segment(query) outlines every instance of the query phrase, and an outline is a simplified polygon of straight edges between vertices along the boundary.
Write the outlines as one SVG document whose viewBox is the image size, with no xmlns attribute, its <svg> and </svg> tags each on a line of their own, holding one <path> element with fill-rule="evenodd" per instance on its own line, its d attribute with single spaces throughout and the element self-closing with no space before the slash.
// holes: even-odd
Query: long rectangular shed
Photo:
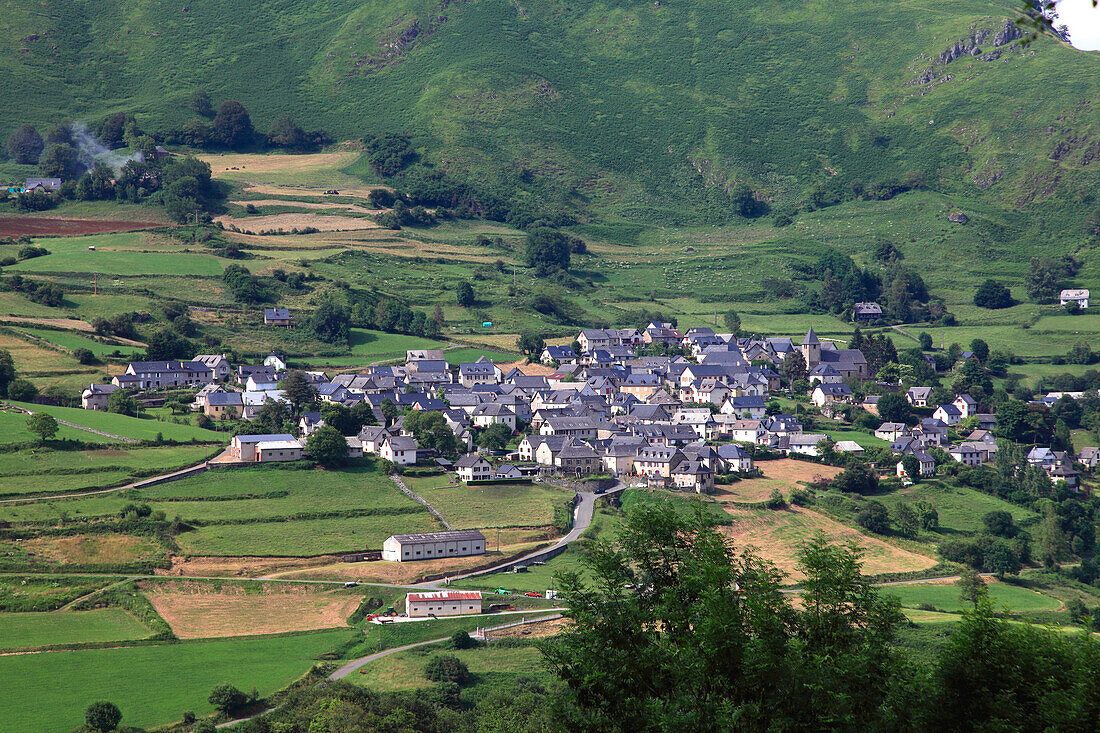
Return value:
<svg viewBox="0 0 1100 733">
<path fill-rule="evenodd" d="M 459 530 L 438 532 L 393 535 L 383 543 L 383 560 L 400 562 L 420 560 L 481 555 L 485 553 L 485 537 L 479 530 Z"/>
</svg>

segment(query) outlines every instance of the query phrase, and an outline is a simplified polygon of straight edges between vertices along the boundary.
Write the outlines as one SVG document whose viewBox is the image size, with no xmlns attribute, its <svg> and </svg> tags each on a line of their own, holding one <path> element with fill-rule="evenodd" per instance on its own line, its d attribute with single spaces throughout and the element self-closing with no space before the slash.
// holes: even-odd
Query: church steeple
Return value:
<svg viewBox="0 0 1100 733">
<path fill-rule="evenodd" d="M 801 345 L 801 350 L 808 370 L 811 370 L 820 363 L 821 349 L 821 344 L 812 327 L 810 327 Z"/>
</svg>

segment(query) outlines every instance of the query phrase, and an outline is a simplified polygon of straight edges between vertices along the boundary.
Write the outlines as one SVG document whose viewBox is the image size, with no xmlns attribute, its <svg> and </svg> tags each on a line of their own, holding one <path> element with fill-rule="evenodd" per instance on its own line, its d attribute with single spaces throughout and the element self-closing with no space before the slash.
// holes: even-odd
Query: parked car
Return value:
<svg viewBox="0 0 1100 733">
<path fill-rule="evenodd" d="M 501 595 L 508 595 L 509 591 L 503 587 L 499 587 L 494 590 L 495 595 L 496 594 Z"/>
<path fill-rule="evenodd" d="M 347 588 L 351 588 L 359 586 L 358 585 L 358 583 L 354 581 L 344 582 L 343 587 Z"/>
<path fill-rule="evenodd" d="M 537 598 L 542 598 L 542 595 L 538 593 L 532 592 L 526 592 L 524 595 L 528 597 Z"/>
</svg>

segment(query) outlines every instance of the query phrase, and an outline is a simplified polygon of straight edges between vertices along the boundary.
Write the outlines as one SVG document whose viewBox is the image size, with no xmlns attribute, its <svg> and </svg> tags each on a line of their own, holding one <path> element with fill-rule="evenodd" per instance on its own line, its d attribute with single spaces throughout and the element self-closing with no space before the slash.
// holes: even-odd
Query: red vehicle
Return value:
<svg viewBox="0 0 1100 733">
<path fill-rule="evenodd" d="M 526 592 L 524 595 L 528 597 L 537 598 L 542 598 L 542 595 L 538 593 L 532 592 Z"/>
</svg>

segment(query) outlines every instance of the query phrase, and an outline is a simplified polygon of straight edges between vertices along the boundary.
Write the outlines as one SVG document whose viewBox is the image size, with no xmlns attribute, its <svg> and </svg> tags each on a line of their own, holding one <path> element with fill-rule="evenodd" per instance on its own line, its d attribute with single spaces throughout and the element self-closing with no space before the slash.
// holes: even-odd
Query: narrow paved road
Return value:
<svg viewBox="0 0 1100 733">
<path fill-rule="evenodd" d="M 620 481 L 614 487 L 599 495 L 589 492 L 578 492 L 579 501 L 574 510 L 573 528 L 552 545 L 516 558 L 499 563 L 490 567 L 437 580 L 418 583 L 411 587 L 436 588 L 445 583 L 496 572 L 503 568 L 522 563 L 575 542 L 591 524 L 594 513 L 596 496 L 616 495 L 628 487 Z"/>
<path fill-rule="evenodd" d="M 372 662 L 390 655 L 418 647 L 441 643 L 449 640 L 450 636 L 437 638 L 396 647 L 355 659 L 347 663 L 330 674 L 325 680 L 339 680 L 344 678 L 366 665 Z M 280 709 L 281 705 L 258 712 L 253 715 L 219 724 L 215 727 L 220 729 L 231 727 L 245 721 L 257 718 Z M 539 617 L 487 629 L 493 630 L 541 622 L 561 618 L 561 613 Z"/>
</svg>

